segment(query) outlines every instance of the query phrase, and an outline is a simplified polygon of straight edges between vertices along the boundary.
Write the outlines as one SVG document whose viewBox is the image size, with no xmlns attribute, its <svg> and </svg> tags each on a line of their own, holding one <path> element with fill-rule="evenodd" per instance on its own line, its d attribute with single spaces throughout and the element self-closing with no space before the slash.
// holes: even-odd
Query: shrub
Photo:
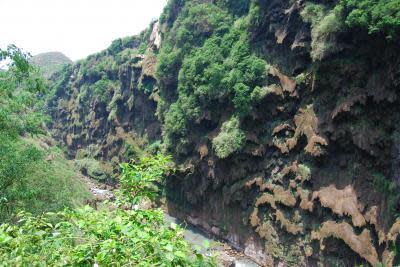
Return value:
<svg viewBox="0 0 400 267">
<path fill-rule="evenodd" d="M 166 114 L 165 119 L 164 127 L 168 134 L 183 135 L 187 132 L 187 128 L 190 121 L 194 121 L 200 117 L 200 108 L 198 103 L 193 95 L 189 96 L 182 94 L 176 103 L 172 104 L 170 108 Z"/>
<path fill-rule="evenodd" d="M 237 16 L 242 16 L 247 14 L 248 13 L 251 0 L 218 0 L 216 1 L 215 1 L 217 5 L 222 7 L 223 8 L 228 8 L 230 12 L 234 13 Z"/>
<path fill-rule="evenodd" d="M 296 84 L 299 85 L 304 84 L 306 82 L 306 78 L 307 78 L 305 73 L 301 73 L 295 77 Z"/>
<path fill-rule="evenodd" d="M 256 4 L 256 1 L 252 1 L 249 9 L 249 13 L 247 17 L 249 24 L 249 31 L 251 32 L 253 28 L 253 30 L 258 28 L 262 26 L 263 22 L 263 18 L 261 14 L 261 10 L 259 6 L 259 5 Z"/>
<path fill-rule="evenodd" d="M 187 5 L 177 20 L 172 33 L 174 36 L 177 45 L 185 50 L 192 48 L 190 47 L 202 46 L 204 41 L 214 34 L 221 35 L 224 33 L 228 32 L 232 18 L 227 12 L 212 4 L 204 3 L 205 4 Z"/>
<path fill-rule="evenodd" d="M 396 205 L 398 205 L 400 198 L 399 188 L 394 181 L 392 181 L 386 178 L 383 174 L 379 173 L 374 173 L 373 176 L 373 184 L 375 189 L 379 192 L 383 194 L 387 197 L 389 212 L 393 214 L 396 210 Z"/>
<path fill-rule="evenodd" d="M 215 38 L 211 38 L 206 41 L 203 47 L 196 49 L 193 56 L 187 56 L 185 59 L 179 74 L 179 80 L 178 89 L 181 94 L 189 95 L 194 92 L 199 99 L 204 103 L 216 98 L 223 94 L 224 88 L 221 82 L 226 74 L 226 70 L 223 65 L 222 49 L 220 48 L 221 42 L 221 38 Z"/>
<path fill-rule="evenodd" d="M 313 25 L 315 25 L 321 21 L 326 14 L 326 10 L 324 6 L 320 4 L 316 4 L 308 2 L 307 3 L 304 8 L 301 12 L 302 20 Z"/>
<path fill-rule="evenodd" d="M 66 160 L 61 151 L 55 148 L 50 148 L 46 150 L 41 149 L 39 145 L 42 141 L 37 137 L 33 138 L 20 140 L 11 140 L 7 141 L 3 138 L 0 138 L 0 192 L 1 196 L 0 205 L 0 222 L 8 221 L 13 219 L 16 212 L 21 209 L 37 214 L 47 211 L 55 211 L 68 207 L 72 208 L 83 204 L 84 201 L 91 198 L 90 194 L 85 185 L 79 179 L 79 172 Z M 53 158 L 49 162 L 44 158 L 45 152 Z"/>
<path fill-rule="evenodd" d="M 69 166 L 62 163 L 66 160 L 56 151 L 39 149 L 37 135 L 43 132 L 42 124 L 47 120 L 41 111 L 41 100 L 37 98 L 37 94 L 45 92 L 45 84 L 35 68 L 28 64 L 28 56 L 24 54 L 17 47 L 11 46 L 6 51 L 0 50 L 0 60 L 5 59 L 10 60 L 9 69 L 0 71 L 0 207 L 0 221 L 12 220 L 15 212 L 19 209 L 24 208 L 34 213 L 38 213 L 68 206 L 74 206 L 74 197 L 78 203 L 82 199 L 80 193 L 81 185 L 71 178 L 77 173 Z M 45 152 L 55 155 L 54 159 L 48 163 L 45 159 Z M 33 140 L 28 139 L 28 135 L 35 136 Z M 25 135 L 24 139 L 20 135 Z"/>
<path fill-rule="evenodd" d="M 253 104 L 256 104 L 262 101 L 269 93 L 269 87 L 265 86 L 266 87 L 262 87 L 256 86 L 252 92 L 251 93 L 251 100 Z"/>
<path fill-rule="evenodd" d="M 26 187 L 29 181 L 28 176 L 31 169 L 35 166 L 37 162 L 43 158 L 43 154 L 36 148 L 30 145 L 24 144 L 20 141 L 14 138 L 10 138 L 5 134 L 0 132 L 0 191 L 1 195 L 0 204 L 0 212 L 1 210 L 0 220 L 3 220 L 10 216 L 15 210 L 18 203 L 29 197 L 29 193 Z"/>
<path fill-rule="evenodd" d="M 120 180 L 120 194 L 123 198 L 123 202 L 127 202 L 131 204 L 137 204 L 145 200 L 154 200 L 158 190 L 154 183 L 162 183 L 167 173 L 172 171 L 171 162 L 171 158 L 162 154 L 158 154 L 150 157 L 141 157 L 139 160 L 121 164 L 122 172 Z"/>
<path fill-rule="evenodd" d="M 194 94 L 202 108 L 210 107 L 212 100 L 217 100 L 225 98 L 231 93 L 231 100 L 240 116 L 244 116 L 248 114 L 252 107 L 251 93 L 254 88 L 265 83 L 266 77 L 266 65 L 265 61 L 251 54 L 249 42 L 246 36 L 242 35 L 243 25 L 240 23 L 236 23 L 234 28 L 227 34 L 222 37 L 213 36 L 206 41 L 203 46 L 194 50 L 194 53 L 186 57 L 179 74 L 179 80 L 178 89 L 181 96 Z"/>
<path fill-rule="evenodd" d="M 170 26 L 172 25 L 176 18 L 180 9 L 184 4 L 185 0 L 169 0 L 164 8 L 164 9 L 160 17 L 160 22 L 161 24 L 166 23 Z"/>
<path fill-rule="evenodd" d="M 141 149 L 137 144 L 131 143 L 125 141 L 124 144 L 124 151 L 123 155 L 125 158 L 133 160 L 133 159 L 137 159 L 142 153 Z"/>
<path fill-rule="evenodd" d="M 161 18 L 161 22 L 166 21 L 172 22 L 173 19 L 175 22 L 173 27 L 165 37 L 161 48 L 157 66 L 157 77 L 162 85 L 162 89 L 167 90 L 169 85 L 174 85 L 184 56 L 189 54 L 191 50 L 202 46 L 205 40 L 215 34 L 221 34 L 227 32 L 232 21 L 232 17 L 226 12 L 214 5 L 206 3 L 202 4 L 196 4 L 186 3 L 180 14 L 177 18 L 175 9 L 182 8 L 184 1 L 177 1 L 170 1 L 165 9 Z"/>
<path fill-rule="evenodd" d="M 397 39 L 400 28 L 400 2 L 397 0 L 341 0 L 336 7 L 336 12 L 344 16 L 346 24 L 350 27 L 359 27 L 367 29 L 370 34 L 382 33 L 389 39 Z"/>
<path fill-rule="evenodd" d="M 45 214 L 41 216 L 34 217 L 27 213 L 20 213 L 18 225 L 10 225 L 4 224 L 0 226 L 0 261 L 2 265 L 9 266 L 15 265 L 20 266 L 105 266 L 214 266 L 213 263 L 191 249 L 187 242 L 183 238 L 183 232 L 179 226 L 169 227 L 164 223 L 162 210 L 134 210 L 126 211 L 118 209 L 112 211 L 108 210 L 98 211 L 88 207 L 77 210 Z"/>
<path fill-rule="evenodd" d="M 117 40 L 113 40 L 109 48 L 107 49 L 109 50 L 111 54 L 116 54 L 120 52 L 121 50 L 122 52 L 123 47 L 122 40 L 120 39 L 115 39 Z"/>
<path fill-rule="evenodd" d="M 93 84 L 93 88 L 94 94 L 100 97 L 100 99 L 103 103 L 107 103 L 110 99 L 111 93 L 114 92 L 114 96 L 113 97 L 114 101 L 113 103 L 118 100 L 118 96 L 116 96 L 119 92 L 115 93 L 119 87 L 119 86 L 118 82 L 115 82 L 110 80 L 103 76 L 104 77 L 100 80 L 99 80 Z"/>
<path fill-rule="evenodd" d="M 237 19 L 233 24 L 233 19 L 218 7 L 207 4 L 194 5 L 187 3 L 175 23 L 161 50 L 157 67 L 157 75 L 160 82 L 160 94 L 163 101 L 163 106 L 167 106 L 171 102 L 169 109 L 165 109 L 164 140 L 167 145 L 173 143 L 178 144 L 180 148 L 186 148 L 190 141 L 187 137 L 184 142 L 178 142 L 178 138 L 186 137 L 190 123 L 198 123 L 201 118 L 201 111 L 206 109 L 211 110 L 217 107 L 216 103 L 230 103 L 235 109 L 235 114 L 241 117 L 247 116 L 251 111 L 255 102 L 252 92 L 256 88 L 265 87 L 267 81 L 266 70 L 267 65 L 265 61 L 252 54 L 250 43 L 247 32 L 248 28 L 248 21 L 244 18 Z M 170 96 L 177 86 L 179 95 Z M 179 71 L 178 81 L 175 80 L 177 71 Z"/>
<path fill-rule="evenodd" d="M 343 28 L 343 24 L 341 20 L 334 11 L 330 11 L 319 23 L 318 25 L 313 27 L 312 32 L 312 50 L 311 55 L 314 60 L 320 60 L 324 58 L 341 50 L 341 49 L 338 45 L 336 36 L 339 31 Z"/>
<path fill-rule="evenodd" d="M 220 133 L 213 139 L 212 144 L 214 150 L 216 154 L 219 158 L 226 158 L 233 153 L 239 151 L 242 147 L 245 141 L 245 136 L 244 132 L 240 128 L 240 123 L 238 117 L 232 117 L 231 119 L 223 123 L 221 129 Z"/>
<path fill-rule="evenodd" d="M 143 210 L 138 208 L 131 210 L 124 210 L 119 208 L 109 209 L 105 208 L 100 211 L 87 207 L 55 213 L 47 213 L 36 217 L 26 212 L 19 213 L 17 224 L 0 224 L 0 259 L 1 265 L 34 266 L 174 266 L 215 266 L 214 260 L 204 257 L 192 249 L 184 239 L 183 232 L 179 226 L 175 225 L 167 226 L 164 220 L 163 211 L 156 209 Z M 141 158 L 136 164 L 132 163 L 122 165 L 123 173 L 121 177 L 121 186 L 119 192 L 129 204 L 135 204 L 147 198 L 153 198 L 155 191 L 151 190 L 153 182 L 160 182 L 165 175 L 170 170 L 169 157 L 158 155 L 154 157 Z"/>
<path fill-rule="evenodd" d="M 242 83 L 236 83 L 234 87 L 234 93 L 233 102 L 235 107 L 239 114 L 243 116 L 248 114 L 250 112 L 251 104 L 251 90 L 249 87 Z"/>
<path fill-rule="evenodd" d="M 95 180 L 105 182 L 109 176 L 102 168 L 99 162 L 96 160 L 92 158 L 82 158 L 84 159 L 79 159 L 75 160 L 75 164 L 80 171 L 85 175 Z"/>
<path fill-rule="evenodd" d="M 180 135 L 184 135 L 186 131 L 187 119 L 179 103 L 175 103 L 170 106 L 170 110 L 166 113 L 164 126 L 167 133 L 172 134 Z"/>
<path fill-rule="evenodd" d="M 312 41 L 311 46 L 312 50 L 311 52 L 311 56 L 314 61 L 318 60 L 322 60 L 324 58 L 341 50 L 337 43 L 337 34 L 341 31 L 343 27 L 343 23 L 341 19 L 334 10 L 328 11 L 324 6 L 319 4 L 307 3 L 304 9 L 302 10 L 301 15 L 304 21 L 311 24 L 311 33 Z"/>
<path fill-rule="evenodd" d="M 156 140 L 158 141 L 155 141 L 148 146 L 146 148 L 146 152 L 150 153 L 151 154 L 156 154 L 161 152 L 163 145 L 162 147 L 162 143 L 161 140 Z"/>
<path fill-rule="evenodd" d="M 177 50 L 172 51 L 172 49 L 164 48 L 163 48 L 158 57 L 156 68 L 156 75 L 160 82 L 167 85 L 173 83 L 177 78 L 181 62 L 180 56 L 180 52 L 181 51 Z"/>
</svg>

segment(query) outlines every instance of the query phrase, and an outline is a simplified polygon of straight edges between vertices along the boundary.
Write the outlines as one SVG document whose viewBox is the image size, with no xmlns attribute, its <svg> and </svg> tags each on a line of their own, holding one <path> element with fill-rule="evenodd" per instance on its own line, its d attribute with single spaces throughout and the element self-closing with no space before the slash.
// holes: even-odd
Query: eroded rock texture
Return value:
<svg viewBox="0 0 400 267">
<path fill-rule="evenodd" d="M 160 46 L 160 37 L 157 33 L 158 26 L 156 22 L 149 29 L 138 36 L 115 40 L 109 48 L 86 59 L 65 67 L 63 71 L 53 77 L 55 95 L 49 102 L 49 107 L 53 120 L 50 126 L 54 137 L 61 141 L 66 145 L 69 156 L 77 159 L 92 158 L 103 160 L 102 167 L 98 171 L 109 178 L 113 177 L 118 168 L 118 163 L 138 156 L 143 149 L 159 138 L 161 133 L 160 124 L 155 114 L 156 108 L 157 94 L 152 94 L 156 81 L 154 76 L 156 60 L 153 50 Z M 144 49 L 139 46 L 145 44 Z"/>
<path fill-rule="evenodd" d="M 399 104 L 398 93 L 400 81 L 398 44 L 356 29 L 345 28 L 319 37 L 311 22 L 304 18 L 304 11 L 309 1 L 259 1 L 248 1 L 171 1 L 164 13 L 164 18 L 138 40 L 134 39 L 116 50 L 108 50 L 70 68 L 65 76 L 57 79 L 58 85 L 55 98 L 51 104 L 55 136 L 66 143 L 70 154 L 74 156 L 79 149 L 96 145 L 102 158 L 109 159 L 118 155 L 119 159 L 127 159 L 125 143 L 144 147 L 152 140 L 165 138 L 168 152 L 174 156 L 178 172 L 167 180 L 166 192 L 170 211 L 229 241 L 265 266 L 353 266 L 359 264 L 392 266 L 400 261 L 394 252 L 395 244 L 399 244 L 399 223 L 393 215 L 400 209 L 397 195 L 399 175 Z M 216 92 L 202 84 L 211 80 L 218 85 L 219 76 L 200 77 L 192 83 L 201 83 L 200 89 L 185 97 L 194 85 L 183 81 L 186 76 L 199 70 L 214 54 L 197 60 L 192 67 L 179 72 L 181 66 L 195 61 L 184 60 L 197 53 L 206 39 L 227 31 L 225 25 L 239 25 L 248 17 L 246 32 L 252 54 L 266 62 L 265 77 L 256 101 L 246 115 L 238 116 L 241 128 L 235 132 L 241 139 L 225 158 L 216 156 L 213 139 L 221 134 L 221 127 L 231 120 L 238 107 L 229 97 L 233 93 L 221 85 Z M 101 88 L 89 96 L 82 93 L 102 80 L 102 74 L 113 82 L 106 86 L 108 95 L 101 99 Z M 179 108 L 183 109 L 197 101 L 201 104 L 180 117 L 165 115 Z M 337 1 L 323 1 L 322 5 L 327 15 Z M 105 66 L 103 60 L 111 56 L 115 65 Z M 156 68 L 160 58 L 160 51 L 164 51 L 162 65 Z M 216 40 L 208 46 L 224 46 Z M 219 11 L 224 16 L 206 17 Z M 99 67 L 101 75 L 90 73 Z M 148 48 L 139 52 L 142 43 Z M 200 94 L 212 91 L 206 98 Z M 188 21 L 184 19 L 194 14 L 194 18 Z M 221 66 L 232 64 L 222 60 Z M 185 25 L 190 31 L 179 30 Z M 176 123 L 167 125 L 174 118 Z"/>
</svg>

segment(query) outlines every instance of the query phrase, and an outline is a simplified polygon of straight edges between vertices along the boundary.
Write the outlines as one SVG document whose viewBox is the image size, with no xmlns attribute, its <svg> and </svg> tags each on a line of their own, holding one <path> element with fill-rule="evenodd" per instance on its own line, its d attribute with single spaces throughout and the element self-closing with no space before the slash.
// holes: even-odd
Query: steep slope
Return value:
<svg viewBox="0 0 400 267">
<path fill-rule="evenodd" d="M 44 77 L 49 78 L 56 72 L 60 71 L 65 64 L 71 64 L 72 60 L 70 59 L 62 53 L 60 52 L 46 52 L 48 53 L 44 53 L 38 54 L 30 58 L 29 60 L 32 64 L 37 66 L 42 70 Z"/>
<path fill-rule="evenodd" d="M 100 151 L 94 156 L 105 159 L 128 159 L 128 144 L 142 149 L 162 136 L 165 149 L 173 155 L 179 171 L 167 180 L 166 192 L 170 211 L 229 241 L 266 266 L 282 264 L 292 266 L 321 264 L 347 266 L 362 264 L 391 266 L 400 261 L 394 246 L 400 242 L 397 215 L 400 210 L 399 195 L 399 107 L 398 90 L 400 79 L 396 18 L 390 16 L 397 10 L 394 1 L 371 1 L 370 5 L 360 5 L 351 1 L 324 1 L 319 3 L 311 1 L 194 1 L 174 0 L 169 2 L 159 21 L 138 37 L 116 41 L 109 49 L 65 70 L 58 79 L 54 98 L 51 104 L 55 135 L 67 144 L 71 157 L 81 149 L 93 151 L 91 144 Z"/>
<path fill-rule="evenodd" d="M 54 95 L 49 102 L 49 110 L 53 118 L 51 126 L 54 136 L 65 143 L 70 157 L 80 159 L 89 159 L 89 165 L 96 164 L 90 162 L 90 158 L 109 160 L 92 171 L 88 170 L 91 166 L 83 166 L 83 170 L 93 178 L 113 182 L 119 163 L 138 156 L 146 147 L 155 142 L 152 148 L 157 149 L 157 139 L 160 135 L 160 125 L 155 115 L 157 96 L 152 94 L 156 81 L 153 75 L 155 64 L 153 53 L 153 46 L 156 46 L 155 37 L 148 43 L 151 33 L 151 29 L 143 32 L 141 36 L 115 40 L 108 49 L 87 58 L 72 65 L 65 66 L 63 70 L 54 76 Z"/>
</svg>

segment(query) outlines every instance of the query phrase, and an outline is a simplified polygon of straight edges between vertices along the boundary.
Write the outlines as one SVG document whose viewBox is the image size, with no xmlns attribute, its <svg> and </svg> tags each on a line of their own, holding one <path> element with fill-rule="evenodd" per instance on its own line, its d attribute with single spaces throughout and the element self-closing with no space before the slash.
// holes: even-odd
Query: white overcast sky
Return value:
<svg viewBox="0 0 400 267">
<path fill-rule="evenodd" d="M 137 34 L 148 26 L 151 20 L 158 18 L 167 0 L 0 0 L 0 47 L 4 47 L 9 44 L 14 44 L 33 55 L 44 52 L 59 51 L 74 60 L 82 59 L 88 55 L 102 50 L 108 47 L 113 39 Z"/>
</svg>

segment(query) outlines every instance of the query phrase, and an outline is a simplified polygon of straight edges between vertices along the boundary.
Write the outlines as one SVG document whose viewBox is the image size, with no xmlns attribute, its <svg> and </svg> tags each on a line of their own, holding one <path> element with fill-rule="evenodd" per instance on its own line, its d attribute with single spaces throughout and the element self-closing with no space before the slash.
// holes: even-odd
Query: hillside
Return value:
<svg viewBox="0 0 400 267">
<path fill-rule="evenodd" d="M 285 1 L 243 0 L 192 1 L 170 0 L 159 20 L 137 36 L 115 40 L 109 48 L 64 68 L 53 76 L 53 95 L 48 104 L 52 120 L 50 127 L 54 137 L 66 146 L 69 157 L 103 160 L 100 180 L 115 184 L 121 161 L 139 157 L 145 152 L 165 151 L 173 156 L 177 172 L 167 178 L 165 192 L 169 213 L 182 218 L 231 243 L 264 266 L 337 266 L 376 265 L 393 266 L 400 264 L 399 238 L 400 190 L 399 87 L 400 83 L 399 26 L 399 6 L 396 0 Z"/>
<path fill-rule="evenodd" d="M 5 50 L 0 49 L 0 61 L 4 60 L 9 62 L 7 69 L 0 71 L 0 197 L 0 229 L 7 229 L 2 223 L 15 221 L 15 215 L 22 211 L 36 215 L 46 212 L 55 211 L 82 206 L 88 200 L 92 199 L 90 191 L 80 178 L 82 175 L 72 162 L 66 160 L 63 151 L 55 146 L 55 142 L 46 132 L 44 126 L 48 116 L 43 113 L 45 105 L 43 96 L 47 90 L 46 83 L 40 73 L 27 62 L 29 56 L 16 47 L 11 45 Z M 0 245 L 0 259 L 4 251 Z"/>
<path fill-rule="evenodd" d="M 60 71 L 63 65 L 72 63 L 72 60 L 70 59 L 62 53 L 60 52 L 46 52 L 48 53 L 44 53 L 38 54 L 30 58 L 30 61 L 32 64 L 37 66 L 42 70 L 43 74 L 46 78 L 50 78 L 52 74 L 53 74 L 58 71 Z"/>
<path fill-rule="evenodd" d="M 119 176 L 119 186 L 115 191 L 82 175 L 82 173 L 99 175 L 100 163 L 93 159 L 87 159 L 83 154 L 75 160 L 67 160 L 63 152 L 48 135 L 45 123 L 49 121 L 49 117 L 44 113 L 45 101 L 49 96 L 48 83 L 38 68 L 29 63 L 30 56 L 14 45 L 10 45 L 5 49 L 0 49 L 0 63 L 5 63 L 6 68 L 0 71 L 0 249 L 0 266 L 7 266 L 197 266 L 212 267 L 217 265 L 216 259 L 201 252 L 201 248 L 195 248 L 185 240 L 183 229 L 177 224 L 168 224 L 161 209 L 153 207 L 159 190 L 155 183 L 162 184 L 165 176 L 174 171 L 170 157 L 160 154 L 143 156 L 139 161 L 121 164 L 122 172 Z"/>
</svg>

